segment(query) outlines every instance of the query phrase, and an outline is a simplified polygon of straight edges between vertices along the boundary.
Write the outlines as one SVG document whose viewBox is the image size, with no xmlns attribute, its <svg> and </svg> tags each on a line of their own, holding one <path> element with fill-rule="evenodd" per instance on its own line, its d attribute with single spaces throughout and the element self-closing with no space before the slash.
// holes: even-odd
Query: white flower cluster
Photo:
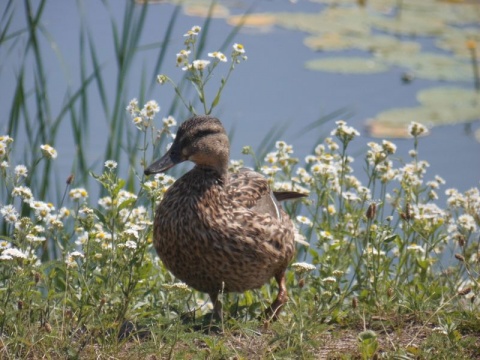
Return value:
<svg viewBox="0 0 480 360">
<path fill-rule="evenodd" d="M 179 67 L 181 66 L 183 71 L 197 71 L 201 74 L 208 69 L 209 74 L 219 62 L 227 62 L 228 59 L 226 55 L 219 51 L 208 52 L 208 57 L 212 58 L 214 62 L 213 63 L 209 60 L 203 59 L 194 59 L 191 63 L 189 57 L 193 50 L 197 41 L 198 36 L 202 30 L 200 26 L 194 26 L 183 35 L 186 37 L 185 44 L 186 48 L 179 51 L 176 55 L 176 66 Z M 235 43 L 233 46 L 232 56 L 232 60 L 234 63 L 238 63 L 240 59 L 246 60 L 245 49 L 242 44 Z M 160 84 L 164 83 L 169 79 L 164 75 L 158 75 L 157 80 Z M 208 66 L 214 66 L 211 68 Z"/>
<path fill-rule="evenodd" d="M 294 270 L 296 273 L 301 274 L 305 273 L 310 272 L 316 269 L 316 266 L 313 265 L 305 262 L 299 262 L 291 264 L 291 266 Z"/>
</svg>

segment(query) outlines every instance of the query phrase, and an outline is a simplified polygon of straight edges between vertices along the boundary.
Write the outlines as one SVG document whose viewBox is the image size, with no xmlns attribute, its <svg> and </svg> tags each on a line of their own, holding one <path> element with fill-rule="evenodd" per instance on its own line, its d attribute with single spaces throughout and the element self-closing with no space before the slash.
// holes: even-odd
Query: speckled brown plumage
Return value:
<svg viewBox="0 0 480 360">
<path fill-rule="evenodd" d="M 209 294 L 215 306 L 215 314 L 221 317 L 221 308 L 216 298 L 219 292 L 240 292 L 261 287 L 274 276 L 279 284 L 279 295 L 270 308 L 271 315 L 275 316 L 286 299 L 285 270 L 294 253 L 294 225 L 279 205 L 265 178 L 252 170 L 244 169 L 236 173 L 228 173 L 229 149 L 228 138 L 219 120 L 208 116 L 195 116 L 182 124 L 170 149 L 163 157 L 145 170 L 146 175 L 165 171 L 179 162 L 190 160 L 197 165 L 177 180 L 167 191 L 157 209 L 154 224 L 154 243 L 156 251 L 167 268 L 178 278 L 193 288 Z M 281 200 L 303 196 L 293 192 L 275 195 Z"/>
</svg>

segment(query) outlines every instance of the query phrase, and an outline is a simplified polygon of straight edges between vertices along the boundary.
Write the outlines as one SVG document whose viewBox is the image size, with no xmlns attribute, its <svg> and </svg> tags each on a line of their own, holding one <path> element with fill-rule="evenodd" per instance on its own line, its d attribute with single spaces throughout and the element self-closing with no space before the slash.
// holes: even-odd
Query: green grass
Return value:
<svg viewBox="0 0 480 360">
<path fill-rule="evenodd" d="M 290 266 L 287 277 L 290 298 L 277 322 L 268 323 L 258 319 L 277 293 L 274 281 L 258 290 L 239 294 L 224 294 L 225 321 L 212 324 L 207 296 L 178 283 L 159 261 L 152 248 L 152 225 L 155 206 L 175 179 L 167 174 L 148 179 L 133 170 L 123 179 L 113 160 L 120 160 L 119 149 L 127 149 L 131 169 L 142 169 L 161 145 L 171 141 L 176 122 L 163 123 L 154 109 L 156 104 L 145 99 L 161 69 L 179 9 L 175 10 L 159 45 L 154 75 L 145 74 L 138 102 L 126 100 L 124 79 L 131 70 L 132 57 L 143 51 L 140 41 L 146 8 L 126 2 L 123 23 L 111 18 L 118 70 L 117 95 L 109 100 L 95 43 L 84 20 L 79 44 L 82 49 L 80 89 L 70 89 L 58 114 L 52 114 L 51 99 L 41 85 L 45 73 L 38 36 L 48 36 L 41 20 L 45 2 L 25 2 L 26 28 L 15 32 L 10 29 L 14 8 L 10 1 L 0 22 L 0 47 L 24 46 L 25 54 L 34 58 L 37 76 L 32 85 L 23 78 L 27 61 L 22 62 L 9 114 L 8 136 L 0 137 L 0 357 L 5 359 L 176 358 L 211 359 L 316 358 L 346 359 L 373 358 L 480 359 L 479 262 L 480 193 L 477 187 L 463 193 L 445 187 L 441 178 L 427 174 L 427 162 L 421 158 L 421 125 L 412 124 L 412 149 L 410 159 L 397 159 L 394 143 L 367 143 L 369 150 L 364 160 L 367 181 L 362 185 L 350 167 L 350 143 L 358 140 L 356 130 L 343 122 L 337 122 L 329 136 L 312 145 L 312 154 L 296 154 L 291 146 L 280 140 L 281 130 L 265 136 L 264 146 L 254 152 L 249 145 L 243 149 L 276 189 L 291 189 L 309 192 L 308 199 L 285 204 L 302 237 L 297 246 L 297 264 Z M 190 69 L 174 88 L 184 101 L 172 104 L 167 114 L 214 110 L 229 76 L 243 56 L 236 46 L 227 56 L 232 63 L 223 64 L 213 59 L 206 69 Z M 93 174 L 82 151 L 88 130 L 89 96 L 95 87 L 102 100 L 104 115 L 111 127 L 102 170 Z M 39 149 L 43 143 L 54 146 L 61 122 L 70 122 L 79 156 L 73 172 L 82 174 L 73 182 L 54 178 L 55 154 L 51 148 Z M 186 48 L 193 52 L 185 61 L 207 57 L 209 19 L 205 20 L 200 36 L 187 38 Z M 339 110 L 309 125 L 316 128 L 347 113 Z M 28 142 L 23 149 L 14 146 L 23 129 L 28 129 Z M 209 80 L 213 70 L 225 73 L 219 84 Z M 440 191 L 447 193 L 447 204 L 439 204 L 436 199 Z M 228 36 L 222 51 L 227 52 L 234 42 Z M 101 193 L 99 202 L 87 196 L 93 192 Z M 243 160 L 231 164 L 232 170 L 242 166 Z M 27 43 L 22 44 L 19 38 L 29 33 Z M 127 106 L 136 126 L 128 120 Z M 18 167 L 25 163 L 27 175 Z"/>
</svg>

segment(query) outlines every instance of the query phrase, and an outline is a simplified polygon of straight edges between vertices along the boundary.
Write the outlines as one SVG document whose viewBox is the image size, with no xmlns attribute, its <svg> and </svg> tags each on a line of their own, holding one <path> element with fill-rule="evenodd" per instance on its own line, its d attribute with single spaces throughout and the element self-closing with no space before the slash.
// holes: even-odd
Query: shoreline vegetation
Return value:
<svg viewBox="0 0 480 360">
<path fill-rule="evenodd" d="M 124 62 L 119 69 L 119 94 L 111 108 L 105 101 L 105 112 L 116 134 L 107 147 L 101 172 L 92 173 L 80 155 L 77 173 L 60 182 L 52 173 L 58 155 L 55 145 L 56 130 L 64 117 L 70 118 L 80 154 L 86 132 L 80 120 L 88 107 L 83 94 L 92 82 L 100 89 L 105 87 L 98 62 L 92 75 L 82 72 L 83 88 L 73 91 L 53 124 L 48 98 L 41 88 L 42 62 L 35 38 L 45 1 L 41 1 L 30 13 L 28 49 L 37 57 L 38 86 L 32 90 L 39 108 L 46 110 L 38 120 L 45 133 L 31 134 L 22 155 L 15 154 L 19 121 L 32 125 L 33 115 L 29 115 L 27 97 L 20 75 L 9 122 L 10 133 L 0 135 L 0 359 L 182 358 L 241 359 L 285 358 L 375 359 L 382 358 L 415 359 L 480 359 L 480 191 L 478 185 L 464 192 L 449 187 L 440 175 L 428 173 L 428 162 L 422 158 L 422 137 L 430 130 L 414 119 L 405 130 L 413 143 L 407 160 L 396 156 L 396 144 L 387 140 L 368 142 L 364 165 L 367 181 L 362 183 L 353 171 L 349 144 L 358 140 L 359 132 L 345 121 L 337 119 L 329 135 L 308 154 L 297 154 L 287 142 L 274 138 L 262 155 L 245 145 L 242 153 L 255 163 L 255 169 L 266 176 L 275 190 L 295 190 L 309 195 L 306 199 L 286 205 L 286 210 L 298 227 L 296 260 L 287 269 L 289 300 L 276 323 L 257 319 L 275 295 L 274 282 L 243 294 L 222 294 L 225 318 L 221 323 L 211 321 L 208 297 L 179 282 L 165 269 L 152 248 L 152 226 L 155 207 L 175 178 L 168 173 L 146 178 L 141 171 L 159 149 L 165 149 L 174 137 L 177 124 L 186 114 L 213 113 L 230 78 L 247 61 L 248 47 L 233 41 L 234 30 L 220 49 L 205 50 L 209 19 L 185 32 L 184 46 L 176 55 L 177 67 L 184 75 L 179 84 L 163 73 L 145 81 L 144 86 L 172 86 L 179 102 L 164 111 L 155 100 L 126 100 L 121 75 L 128 71 L 128 50 L 136 48 L 144 10 L 125 6 L 133 14 L 121 32 L 112 22 L 116 35 L 129 33 L 125 39 L 116 38 L 118 55 Z M 129 149 L 130 172 L 124 180 L 119 174 L 119 148 Z M 236 171 L 244 165 L 244 160 L 231 160 L 230 171 Z M 175 22 L 176 11 L 167 29 L 166 40 Z M 440 191 L 447 196 L 445 205 L 438 202 Z M 164 48 L 160 48 L 158 71 L 163 60 Z M 90 193 L 98 188 L 98 202 Z M 223 74 L 221 79 L 211 77 L 213 72 Z M 8 34 L 8 21 L 6 26 L 0 34 Z"/>
</svg>

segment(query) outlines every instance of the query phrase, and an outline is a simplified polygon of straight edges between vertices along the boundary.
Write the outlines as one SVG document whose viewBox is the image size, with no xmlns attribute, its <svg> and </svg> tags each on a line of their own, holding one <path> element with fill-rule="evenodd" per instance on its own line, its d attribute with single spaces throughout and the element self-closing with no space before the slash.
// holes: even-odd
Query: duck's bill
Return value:
<svg viewBox="0 0 480 360">
<path fill-rule="evenodd" d="M 164 172 L 176 165 L 179 162 L 175 162 L 172 158 L 169 151 L 163 157 L 158 160 L 154 162 L 144 170 L 144 174 L 146 175 L 150 175 Z"/>
</svg>

